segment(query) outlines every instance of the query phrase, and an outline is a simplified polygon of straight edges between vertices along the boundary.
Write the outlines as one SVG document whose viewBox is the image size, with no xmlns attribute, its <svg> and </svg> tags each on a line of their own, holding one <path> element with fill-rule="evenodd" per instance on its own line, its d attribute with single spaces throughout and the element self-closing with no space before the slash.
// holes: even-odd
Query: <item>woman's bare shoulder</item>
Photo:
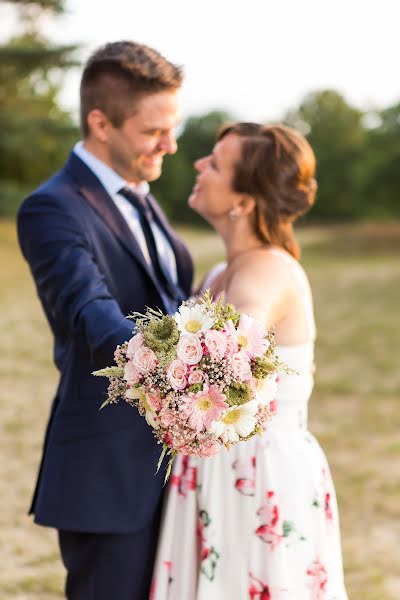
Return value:
<svg viewBox="0 0 400 600">
<path fill-rule="evenodd" d="M 251 252 L 242 256 L 232 266 L 227 289 L 227 300 L 233 303 L 239 309 L 258 318 L 269 325 L 273 325 L 286 315 L 292 289 L 292 283 L 289 267 L 278 257 L 265 250 Z"/>
<path fill-rule="evenodd" d="M 286 259 L 283 253 L 274 251 L 269 249 L 259 249 L 243 255 L 237 258 L 236 263 L 232 265 L 232 269 L 231 274 L 237 279 L 249 280 L 259 287 L 268 287 L 272 284 L 276 286 L 279 284 L 285 286 L 290 284 L 292 271 L 290 263 L 291 258 Z"/>
</svg>

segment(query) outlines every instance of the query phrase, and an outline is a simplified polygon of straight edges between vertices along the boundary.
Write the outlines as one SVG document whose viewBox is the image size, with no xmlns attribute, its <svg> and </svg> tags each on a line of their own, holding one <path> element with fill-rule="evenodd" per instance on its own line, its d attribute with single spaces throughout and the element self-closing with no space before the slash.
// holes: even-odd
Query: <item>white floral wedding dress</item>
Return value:
<svg viewBox="0 0 400 600">
<path fill-rule="evenodd" d="M 275 413 L 263 436 L 236 445 L 229 451 L 224 449 L 215 457 L 200 460 L 180 456 L 175 462 L 168 489 L 155 566 L 150 600 L 347 600 L 343 577 L 338 514 L 335 492 L 326 458 L 317 441 L 307 428 L 307 408 L 313 385 L 314 323 L 311 293 L 305 273 L 295 260 L 279 250 L 270 250 L 278 253 L 290 266 L 303 293 L 309 324 L 309 340 L 303 345 L 277 347 L 280 358 L 300 374 L 279 376 L 277 395 L 273 405 Z"/>
</svg>

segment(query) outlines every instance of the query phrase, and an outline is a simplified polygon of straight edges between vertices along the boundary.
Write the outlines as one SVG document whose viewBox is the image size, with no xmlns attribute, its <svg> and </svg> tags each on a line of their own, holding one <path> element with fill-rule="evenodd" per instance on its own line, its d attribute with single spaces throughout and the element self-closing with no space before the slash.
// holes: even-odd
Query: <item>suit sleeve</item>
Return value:
<svg viewBox="0 0 400 600">
<path fill-rule="evenodd" d="M 67 204 L 48 196 L 30 196 L 22 205 L 18 214 L 17 223 L 19 241 L 23 254 L 29 265 L 47 315 L 57 334 L 63 337 L 83 337 L 88 347 L 95 367 L 103 367 L 112 364 L 115 347 L 130 338 L 132 334 L 133 323 L 125 319 L 116 300 L 112 297 L 105 280 L 96 263 L 83 227 Z"/>
</svg>

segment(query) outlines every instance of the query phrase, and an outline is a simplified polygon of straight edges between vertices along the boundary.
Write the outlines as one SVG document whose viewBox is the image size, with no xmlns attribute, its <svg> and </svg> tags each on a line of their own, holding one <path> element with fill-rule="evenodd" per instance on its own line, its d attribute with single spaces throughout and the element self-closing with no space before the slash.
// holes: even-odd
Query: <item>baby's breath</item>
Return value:
<svg viewBox="0 0 400 600">
<path fill-rule="evenodd" d="M 213 385 L 218 385 L 224 388 L 230 384 L 232 379 L 232 370 L 227 359 L 226 358 L 218 359 L 213 358 L 210 356 L 206 356 L 201 360 L 200 367 L 205 373 L 208 377 L 209 383 Z"/>
</svg>

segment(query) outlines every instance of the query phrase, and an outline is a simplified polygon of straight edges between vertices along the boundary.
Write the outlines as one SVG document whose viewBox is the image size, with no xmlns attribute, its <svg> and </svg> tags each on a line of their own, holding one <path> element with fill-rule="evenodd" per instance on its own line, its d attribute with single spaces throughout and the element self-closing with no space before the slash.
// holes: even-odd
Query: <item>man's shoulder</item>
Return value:
<svg viewBox="0 0 400 600">
<path fill-rule="evenodd" d="M 25 198 L 20 206 L 18 213 L 23 213 L 27 208 L 38 207 L 43 204 L 47 205 L 51 204 L 55 206 L 66 206 L 72 204 L 74 197 L 79 198 L 77 186 L 64 165 L 62 168 L 47 180 L 42 183 Z"/>
</svg>

